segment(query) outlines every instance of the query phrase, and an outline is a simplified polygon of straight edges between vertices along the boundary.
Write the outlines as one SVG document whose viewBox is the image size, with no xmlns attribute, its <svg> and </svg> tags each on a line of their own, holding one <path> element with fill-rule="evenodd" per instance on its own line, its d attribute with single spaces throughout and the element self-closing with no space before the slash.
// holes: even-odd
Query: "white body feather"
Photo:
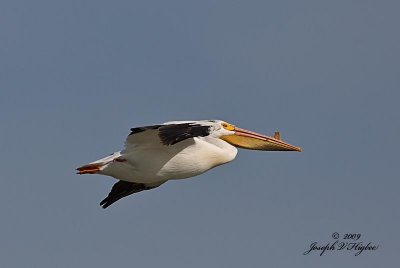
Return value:
<svg viewBox="0 0 400 268">
<path fill-rule="evenodd" d="M 171 146 L 166 146 L 159 143 L 147 143 L 130 145 L 128 140 L 125 151 L 117 152 L 110 156 L 93 162 L 93 163 L 110 162 L 102 168 L 99 174 L 107 175 L 122 180 L 131 182 L 144 183 L 148 185 L 155 184 L 173 179 L 182 179 L 192 177 L 201 174 L 210 169 L 219 165 L 232 161 L 235 157 L 237 153 L 237 149 L 221 139 L 209 137 L 199 137 L 188 139 Z M 127 161 L 120 162 L 112 160 L 121 158 Z"/>
</svg>

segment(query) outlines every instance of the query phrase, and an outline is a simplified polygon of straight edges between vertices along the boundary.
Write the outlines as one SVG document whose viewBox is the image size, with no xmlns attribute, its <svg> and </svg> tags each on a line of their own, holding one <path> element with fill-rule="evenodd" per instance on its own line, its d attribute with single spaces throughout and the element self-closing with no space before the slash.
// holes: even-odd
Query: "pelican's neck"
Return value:
<svg viewBox="0 0 400 268">
<path fill-rule="evenodd" d="M 224 141 L 218 138 L 208 137 L 204 137 L 203 140 L 216 147 L 216 152 L 218 152 L 219 157 L 222 163 L 230 162 L 231 161 L 236 157 L 237 153 L 237 148 L 227 142 Z"/>
</svg>

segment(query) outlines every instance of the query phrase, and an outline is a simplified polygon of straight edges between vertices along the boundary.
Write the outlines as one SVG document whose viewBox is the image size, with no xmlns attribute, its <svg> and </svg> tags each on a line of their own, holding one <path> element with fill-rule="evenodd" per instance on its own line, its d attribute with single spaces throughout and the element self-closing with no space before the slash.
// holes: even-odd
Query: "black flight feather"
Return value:
<svg viewBox="0 0 400 268">
<path fill-rule="evenodd" d="M 210 135 L 210 126 L 206 126 L 198 124 L 192 123 L 183 123 L 181 124 L 176 124 L 162 125 L 159 129 L 159 136 L 161 140 L 164 145 L 173 145 L 186 139 L 197 137 L 202 137 Z"/>
</svg>

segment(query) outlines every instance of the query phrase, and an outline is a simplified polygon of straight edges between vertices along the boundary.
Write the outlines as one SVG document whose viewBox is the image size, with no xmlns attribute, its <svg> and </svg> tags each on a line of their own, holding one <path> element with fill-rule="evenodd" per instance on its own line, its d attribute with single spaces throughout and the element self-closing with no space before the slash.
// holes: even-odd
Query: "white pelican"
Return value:
<svg viewBox="0 0 400 268">
<path fill-rule="evenodd" d="M 227 163 L 233 160 L 237 153 L 236 147 L 246 149 L 270 151 L 296 151 L 301 152 L 301 148 L 289 144 L 282 141 L 278 132 L 272 137 L 267 136 L 239 128 L 222 120 L 203 120 L 199 121 L 173 121 L 162 124 L 132 128 L 130 133 L 125 142 L 125 149 L 114 153 L 108 156 L 78 168 L 78 174 L 98 174 L 110 176 L 119 180 L 112 188 L 111 192 L 100 204 L 104 209 L 118 200 L 129 195 L 145 190 L 149 190 L 157 187 L 169 180 L 189 178 L 203 173 L 208 170 L 219 165 Z"/>
</svg>

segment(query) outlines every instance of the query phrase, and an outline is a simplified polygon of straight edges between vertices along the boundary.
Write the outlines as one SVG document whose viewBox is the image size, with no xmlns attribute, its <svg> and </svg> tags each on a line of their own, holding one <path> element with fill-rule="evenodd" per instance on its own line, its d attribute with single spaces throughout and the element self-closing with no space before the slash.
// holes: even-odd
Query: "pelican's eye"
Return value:
<svg viewBox="0 0 400 268">
<path fill-rule="evenodd" d="M 229 131 L 232 131 L 236 128 L 232 125 L 224 122 L 221 124 L 223 128 Z"/>
</svg>

